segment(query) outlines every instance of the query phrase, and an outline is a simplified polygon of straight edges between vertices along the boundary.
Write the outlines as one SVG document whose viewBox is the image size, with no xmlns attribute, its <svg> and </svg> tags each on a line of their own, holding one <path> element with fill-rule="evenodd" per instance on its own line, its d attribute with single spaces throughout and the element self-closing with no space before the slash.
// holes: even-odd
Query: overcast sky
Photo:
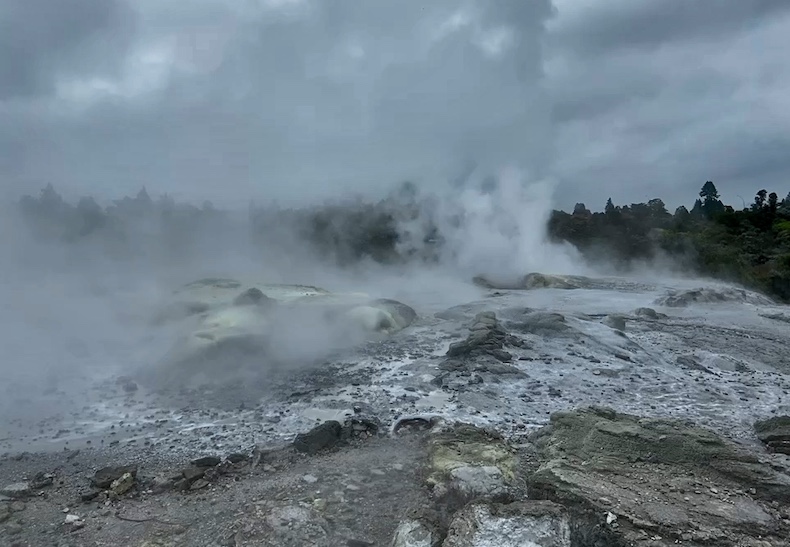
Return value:
<svg viewBox="0 0 790 547">
<path fill-rule="evenodd" d="M 786 195 L 790 188 L 790 66 L 787 60 L 790 26 L 789 0 L 40 0 L 0 1 L 0 185 L 13 196 L 53 183 L 62 193 L 117 197 L 147 186 L 152 195 L 167 192 L 185 199 L 221 202 L 273 198 L 285 203 L 298 198 L 319 199 L 348 190 L 376 193 L 405 178 L 434 188 L 473 165 L 492 171 L 513 162 L 529 170 L 531 177 L 557 180 L 556 203 L 567 208 L 578 200 L 600 209 L 609 195 L 620 204 L 662 196 L 670 205 L 690 203 L 705 180 L 714 180 L 728 203 L 748 202 L 761 187 Z"/>
</svg>

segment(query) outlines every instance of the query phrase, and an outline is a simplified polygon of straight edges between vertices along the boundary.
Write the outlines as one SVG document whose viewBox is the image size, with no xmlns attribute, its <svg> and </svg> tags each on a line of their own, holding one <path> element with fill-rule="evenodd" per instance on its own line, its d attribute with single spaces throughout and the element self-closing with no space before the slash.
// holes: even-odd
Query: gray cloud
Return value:
<svg viewBox="0 0 790 547">
<path fill-rule="evenodd" d="M 568 17 L 568 23 L 562 27 L 561 38 L 562 46 L 572 48 L 586 55 L 610 50 L 640 48 L 654 48 L 666 43 L 692 42 L 714 40 L 724 35 L 755 28 L 765 23 L 766 19 L 790 11 L 790 4 L 782 0 L 713 0 L 702 2 L 679 0 L 643 0 L 636 2 L 620 0 L 597 3 L 589 9 L 580 9 L 577 16 Z"/>
<path fill-rule="evenodd" d="M 599 208 L 610 194 L 617 202 L 639 201 L 660 196 L 673 205 L 690 204 L 703 181 L 713 179 L 727 201 L 739 202 L 737 195 L 751 196 L 759 187 L 770 187 L 784 196 L 790 176 L 790 157 L 779 152 L 790 134 L 790 120 L 785 113 L 790 104 L 783 91 L 790 83 L 790 68 L 783 62 L 783 44 L 790 30 L 790 15 L 784 2 L 731 2 L 697 3 L 690 2 L 588 3 L 587 7 L 561 0 L 547 41 L 551 44 L 547 60 L 548 86 L 554 98 L 553 117 L 557 130 L 557 155 L 554 171 L 562 181 L 560 195 L 570 195 Z M 638 32 L 647 25 L 651 31 Z"/>
<path fill-rule="evenodd" d="M 790 32 L 790 6 L 783 0 L 658 1 L 550 0 L 440 0 L 425 2 L 327 0 L 193 0 L 75 0 L 57 3 L 13 0 L 0 5 L 0 135 L 0 173 L 10 194 L 33 191 L 51 181 L 67 193 L 89 193 L 102 197 L 134 192 L 144 184 L 154 193 L 168 192 L 191 200 L 322 199 L 346 191 L 381 192 L 382 187 L 409 178 L 421 184 L 441 184 L 473 164 L 492 170 L 514 161 L 529 169 L 534 178 L 549 176 L 561 181 L 556 203 L 566 208 L 579 199 L 596 208 L 610 195 L 619 203 L 662 196 L 670 203 L 689 203 L 703 181 L 713 177 L 726 198 L 768 186 L 784 195 L 790 162 L 781 152 L 788 139 L 790 69 L 784 59 L 786 37 Z"/>
<path fill-rule="evenodd" d="M 543 24 L 552 12 L 549 1 L 524 3 L 512 0 L 495 3 L 443 1 L 405 4 L 381 1 L 290 2 L 283 8 L 270 8 L 266 3 L 198 2 L 187 8 L 144 0 L 135 4 L 140 25 L 134 50 L 120 64 L 118 75 L 96 89 L 85 75 L 78 73 L 62 95 L 46 105 L 47 115 L 21 110 L 5 113 L 27 128 L 27 136 L 5 134 L 4 143 L 21 151 L 9 167 L 23 186 L 50 179 L 81 190 L 114 187 L 125 193 L 143 184 L 165 191 L 215 199 L 234 191 L 237 197 L 292 199 L 304 194 L 323 197 L 342 187 L 357 191 L 379 188 L 410 177 L 426 183 L 447 178 L 468 160 L 493 169 L 513 159 L 524 159 L 536 172 L 547 168 L 551 145 L 548 103 L 541 86 Z M 47 163 L 30 160 L 46 157 Z"/>
<path fill-rule="evenodd" d="M 6 0 L 0 7 L 0 76 L 0 100 L 53 93 L 57 78 L 89 73 L 114 74 L 118 57 L 124 53 L 133 23 L 133 13 L 119 0 L 67 0 L 60 2 L 41 0 Z"/>
</svg>

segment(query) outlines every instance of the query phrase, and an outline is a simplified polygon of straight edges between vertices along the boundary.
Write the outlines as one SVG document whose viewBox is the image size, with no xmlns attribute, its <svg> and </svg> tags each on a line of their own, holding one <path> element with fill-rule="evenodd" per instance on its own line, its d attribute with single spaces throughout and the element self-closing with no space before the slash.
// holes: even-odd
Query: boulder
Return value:
<svg viewBox="0 0 790 547">
<path fill-rule="evenodd" d="M 564 315 L 555 312 L 539 311 L 530 311 L 522 315 L 516 320 L 510 323 L 509 326 L 518 331 L 532 334 L 545 336 L 556 335 L 566 331 L 571 328 L 567 323 Z"/>
<path fill-rule="evenodd" d="M 624 316 L 620 315 L 608 315 L 603 319 L 603 324 L 615 330 L 621 331 L 625 331 L 626 327 L 626 320 Z"/>
<path fill-rule="evenodd" d="M 293 442 L 293 447 L 299 452 L 310 455 L 314 455 L 322 451 L 333 447 L 340 442 L 343 429 L 340 423 L 334 420 L 330 420 L 318 425 L 308 432 L 299 434 Z"/>
<path fill-rule="evenodd" d="M 505 345 L 520 347 L 524 343 L 518 338 L 508 334 L 497 318 L 494 312 L 481 312 L 475 316 L 469 328 L 470 333 L 465 340 L 457 342 L 451 344 L 446 354 L 448 359 L 439 365 L 439 369 L 448 372 L 458 372 L 467 376 L 472 372 L 486 372 L 494 374 L 506 374 L 525 375 L 515 367 L 505 364 L 513 360 L 513 355 L 504 349 Z"/>
<path fill-rule="evenodd" d="M 785 415 L 759 421 L 754 424 L 758 439 L 765 444 L 769 451 L 786 455 L 790 455 L 790 416 Z"/>
<path fill-rule="evenodd" d="M 670 307 L 686 307 L 693 304 L 742 303 L 767 306 L 774 305 L 774 302 L 769 298 L 763 295 L 742 289 L 724 287 L 716 288 L 702 287 L 697 289 L 685 290 L 672 290 L 655 301 L 655 304 Z"/>
<path fill-rule="evenodd" d="M 430 529 L 421 522 L 417 520 L 410 520 L 400 523 L 395 532 L 391 547 L 433 547 L 436 540 L 435 534 L 432 533 Z"/>
<path fill-rule="evenodd" d="M 110 466 L 102 468 L 96 471 L 91 481 L 94 486 L 101 489 L 106 489 L 110 487 L 114 481 L 120 479 L 127 473 L 133 478 L 135 478 L 137 474 L 137 466 L 133 465 L 126 465 L 124 466 Z"/>
<path fill-rule="evenodd" d="M 562 506 L 546 501 L 528 501 L 509 504 L 486 504 L 474 503 L 465 507 L 454 516 L 442 547 L 571 547 L 571 530 L 568 516 Z"/>
<path fill-rule="evenodd" d="M 515 477 L 518 459 L 516 453 L 499 434 L 467 424 L 459 424 L 452 428 L 436 434 L 428 443 L 428 473 L 426 481 L 438 496 L 453 493 L 465 499 L 474 499 L 482 497 L 494 497 L 505 493 Z"/>
<path fill-rule="evenodd" d="M 274 305 L 276 301 L 266 296 L 261 290 L 256 287 L 249 288 L 237 296 L 233 301 L 233 305 L 237 306 L 252 305 L 270 307 Z"/>
<path fill-rule="evenodd" d="M 750 544 L 751 539 L 779 537 L 790 532 L 778 513 L 790 500 L 790 476 L 774 469 L 740 446 L 719 437 L 709 430 L 678 421 L 645 418 L 616 412 L 610 409 L 595 407 L 553 414 L 549 425 L 537 433 L 534 439 L 542 465 L 528 479 L 532 496 L 554 500 L 569 506 L 581 506 L 601 515 L 610 513 L 617 518 L 620 533 L 626 544 L 664 546 L 681 542 L 685 545 L 715 544 L 724 547 Z M 663 540 L 649 544 L 646 531 Z"/>
</svg>

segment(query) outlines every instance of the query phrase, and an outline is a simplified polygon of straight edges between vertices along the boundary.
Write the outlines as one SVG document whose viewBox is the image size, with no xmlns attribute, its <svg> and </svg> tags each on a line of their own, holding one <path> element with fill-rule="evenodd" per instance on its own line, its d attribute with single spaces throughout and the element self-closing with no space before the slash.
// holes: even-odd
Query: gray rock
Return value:
<svg viewBox="0 0 790 547">
<path fill-rule="evenodd" d="M 668 317 L 664 314 L 658 313 L 653 308 L 645 307 L 640 307 L 635 310 L 634 313 L 637 316 L 649 319 L 656 320 Z"/>
<path fill-rule="evenodd" d="M 618 315 L 608 315 L 603 319 L 603 324 L 613 329 L 620 331 L 625 331 L 626 327 L 626 320 L 624 316 Z"/>
<path fill-rule="evenodd" d="M 111 466 L 100 469 L 96 472 L 90 482 L 96 487 L 102 489 L 109 488 L 114 481 L 120 479 L 124 474 L 129 473 L 133 478 L 136 477 L 138 469 L 136 465 L 128 465 L 124 466 Z"/>
<path fill-rule="evenodd" d="M 204 479 L 198 479 L 192 483 L 189 488 L 191 490 L 199 490 L 205 488 L 209 485 L 208 481 Z"/>
<path fill-rule="evenodd" d="M 500 504 L 471 504 L 459 511 L 454 517 L 442 546 L 448 547 L 571 547 L 571 529 L 569 519 L 563 507 L 543 500 L 504 505 Z"/>
<path fill-rule="evenodd" d="M 523 332 L 540 335 L 554 335 L 564 332 L 570 328 L 566 321 L 566 319 L 562 314 L 551 312 L 537 311 L 526 314 L 520 318 L 520 321 L 512 324 L 513 328 Z"/>
<path fill-rule="evenodd" d="M 481 496 L 492 496 L 504 493 L 506 488 L 502 472 L 497 466 L 462 466 L 451 470 L 450 475 L 453 486 L 462 492 L 473 498 Z"/>
<path fill-rule="evenodd" d="M 721 438 L 711 431 L 682 421 L 646 418 L 619 413 L 609 409 L 595 407 L 553 414 L 549 425 L 532 438 L 542 464 L 529 478 L 529 488 L 534 496 L 555 501 L 573 499 L 582 501 L 601 515 L 617 508 L 618 524 L 621 544 L 650 545 L 639 539 L 646 531 L 654 535 L 679 540 L 679 529 L 692 538 L 706 538 L 703 543 L 726 547 L 753 544 L 752 540 L 781 536 L 774 507 L 790 506 L 790 476 L 755 457 L 743 447 Z M 646 484 L 662 486 L 646 491 Z"/>
<path fill-rule="evenodd" d="M 112 482 L 110 486 L 110 491 L 116 495 L 122 495 L 126 493 L 133 488 L 135 483 L 135 479 L 132 474 L 127 472 L 117 479 Z"/>
<path fill-rule="evenodd" d="M 203 478 L 206 471 L 206 468 L 195 466 L 190 466 L 182 470 L 182 475 L 184 480 L 190 485 L 197 480 Z"/>
<path fill-rule="evenodd" d="M 155 493 L 161 493 L 166 492 L 173 489 L 175 483 L 177 479 L 170 477 L 157 476 L 152 480 L 151 490 Z"/>
<path fill-rule="evenodd" d="M 438 366 L 440 370 L 450 373 L 456 373 L 455 376 L 440 375 L 434 382 L 436 384 L 451 387 L 457 384 L 461 386 L 471 383 L 470 374 L 474 372 L 500 375 L 509 374 L 525 376 L 516 366 L 504 364 L 513 361 L 513 355 L 504 349 L 505 345 L 520 347 L 524 344 L 516 337 L 508 334 L 497 319 L 493 312 L 479 312 L 474 318 L 470 327 L 470 333 L 465 340 L 451 344 L 446 354 L 448 358 Z"/>
<path fill-rule="evenodd" d="M 29 481 L 21 481 L 19 482 L 10 484 L 0 488 L 0 494 L 15 499 L 27 497 L 33 494 L 33 490 Z"/>
<path fill-rule="evenodd" d="M 204 457 L 198 458 L 190 462 L 192 465 L 198 467 L 213 467 L 218 465 L 222 462 L 221 458 L 214 456 L 208 456 Z"/>
<path fill-rule="evenodd" d="M 426 526 L 419 521 L 415 520 L 409 520 L 400 523 L 395 532 L 391 547 L 433 547 L 436 537 Z"/>
<path fill-rule="evenodd" d="M 9 522 L 6 526 L 6 531 L 9 536 L 15 536 L 21 534 L 24 529 L 21 523 L 17 522 Z"/>
<path fill-rule="evenodd" d="M 686 290 L 670 290 L 666 295 L 659 298 L 654 302 L 658 305 L 670 307 L 686 307 L 692 304 L 710 304 L 732 302 L 747 303 L 755 305 L 773 305 L 774 303 L 771 299 L 762 295 L 742 289 L 730 288 L 711 288 L 703 287 L 698 289 Z"/>
</svg>

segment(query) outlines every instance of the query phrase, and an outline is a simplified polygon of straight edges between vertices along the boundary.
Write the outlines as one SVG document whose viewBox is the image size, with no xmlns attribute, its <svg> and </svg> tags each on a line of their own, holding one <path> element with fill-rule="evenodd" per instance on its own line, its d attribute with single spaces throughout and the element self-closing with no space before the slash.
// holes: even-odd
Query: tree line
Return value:
<svg viewBox="0 0 790 547">
<path fill-rule="evenodd" d="M 68 204 L 49 184 L 37 197 L 23 196 L 18 206 L 33 233 L 48 240 L 68 243 L 94 241 L 115 256 L 124 257 L 154 252 L 169 260 L 206 250 L 206 241 L 216 240 L 215 233 L 239 234 L 257 247 L 265 247 L 273 235 L 288 232 L 313 249 L 317 255 L 343 265 L 369 259 L 380 263 L 438 260 L 442 252 L 443 235 L 428 212 L 430 197 L 421 197 L 415 185 L 406 183 L 379 202 L 354 201 L 301 209 L 251 206 L 242 222 L 206 201 L 201 207 L 180 203 L 166 195 L 155 200 L 143 189 L 134 197 L 125 197 L 103 207 L 90 197 L 81 198 L 76 205 Z M 751 287 L 790 303 L 790 193 L 781 201 L 775 192 L 758 191 L 751 205 L 738 209 L 723 203 L 713 181 L 704 183 L 691 209 L 682 206 L 670 213 L 661 199 L 621 206 L 608 199 L 602 212 L 593 212 L 580 202 L 571 213 L 553 210 L 546 229 L 551 240 L 568 242 L 576 246 L 590 263 L 605 262 L 627 270 L 638 264 L 666 258 L 686 270 Z"/>
<path fill-rule="evenodd" d="M 714 183 L 706 181 L 691 209 L 681 206 L 671 214 L 661 199 L 653 199 L 645 203 L 617 206 L 609 198 L 602 212 L 592 212 L 582 203 L 577 204 L 572 213 L 555 210 L 549 221 L 548 230 L 551 240 L 569 242 L 578 248 L 589 262 L 603 261 L 613 262 L 626 269 L 640 262 L 648 262 L 667 256 L 674 262 L 699 274 L 737 283 L 759 290 L 784 301 L 790 301 L 790 193 L 780 201 L 777 193 L 760 189 L 751 204 L 740 209 L 724 204 Z"/>
</svg>

